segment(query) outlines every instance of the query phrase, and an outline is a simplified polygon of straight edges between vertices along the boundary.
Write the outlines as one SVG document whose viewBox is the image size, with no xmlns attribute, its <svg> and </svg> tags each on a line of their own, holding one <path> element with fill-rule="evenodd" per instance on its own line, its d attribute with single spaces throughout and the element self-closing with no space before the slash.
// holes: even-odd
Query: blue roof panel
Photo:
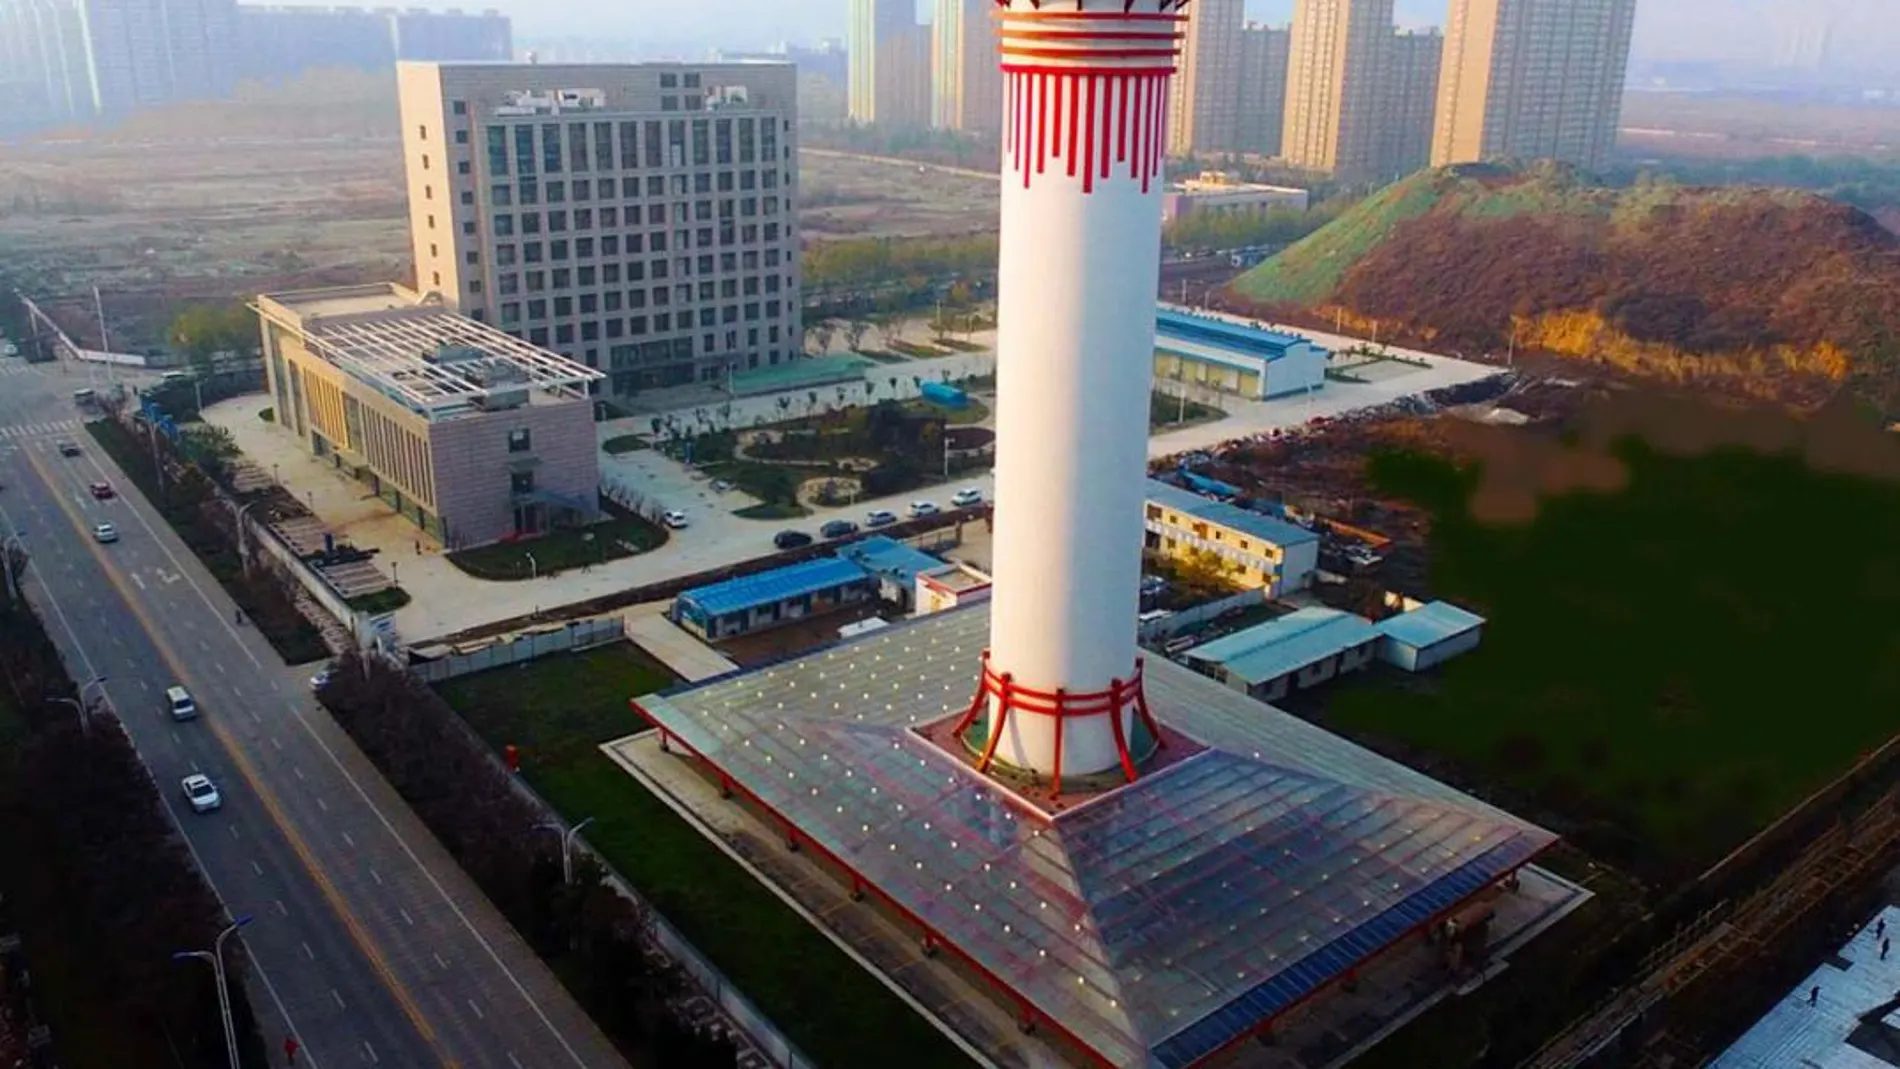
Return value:
<svg viewBox="0 0 1900 1069">
<path fill-rule="evenodd" d="M 1220 664 L 1231 675 L 1252 684 L 1270 681 L 1339 653 L 1375 640 L 1380 634 L 1368 620 L 1352 614 L 1326 608 L 1304 608 L 1280 618 L 1186 651 L 1190 659 Z"/>
<path fill-rule="evenodd" d="M 1216 348 L 1251 354 L 1271 360 L 1283 357 L 1288 349 L 1301 344 L 1313 344 L 1310 339 L 1288 333 L 1255 328 L 1216 318 L 1163 309 L 1157 312 L 1156 328 L 1158 337 L 1198 343 Z"/>
<path fill-rule="evenodd" d="M 887 536 L 876 535 L 842 547 L 835 551 L 838 557 L 849 560 L 871 573 L 893 576 L 906 584 L 913 583 L 916 575 L 943 567 L 945 561 Z"/>
<path fill-rule="evenodd" d="M 868 576 L 864 569 L 852 562 L 824 556 L 802 563 L 721 582 L 687 591 L 679 595 L 679 601 L 689 604 L 708 617 L 719 617 L 867 580 Z"/>
<path fill-rule="evenodd" d="M 1433 601 L 1417 609 L 1384 620 L 1375 625 L 1379 633 L 1407 646 L 1425 648 L 1484 625 L 1487 621 L 1482 617 L 1447 602 Z"/>
<path fill-rule="evenodd" d="M 1283 548 L 1317 542 L 1320 536 L 1305 528 L 1255 511 L 1215 501 L 1168 483 L 1150 479 L 1145 490 L 1146 500 L 1227 528 L 1242 532 Z"/>
</svg>

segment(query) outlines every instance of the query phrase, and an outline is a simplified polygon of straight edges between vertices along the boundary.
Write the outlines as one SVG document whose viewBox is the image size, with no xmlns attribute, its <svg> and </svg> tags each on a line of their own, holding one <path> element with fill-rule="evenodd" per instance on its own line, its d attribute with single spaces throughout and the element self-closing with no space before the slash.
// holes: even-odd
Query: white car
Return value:
<svg viewBox="0 0 1900 1069">
<path fill-rule="evenodd" d="M 936 515 L 940 510 L 938 505 L 931 501 L 924 500 L 912 501 L 908 507 L 908 515 L 913 518 L 918 518 Z"/>
<path fill-rule="evenodd" d="M 119 535 L 114 525 L 110 523 L 99 523 L 93 529 L 93 535 L 96 541 L 102 543 L 113 543 L 119 540 Z"/>
<path fill-rule="evenodd" d="M 194 812 L 202 814 L 221 808 L 222 800 L 220 793 L 209 777 L 202 774 L 192 774 L 184 778 L 182 782 L 183 792 Z"/>
<path fill-rule="evenodd" d="M 867 515 L 865 526 L 872 528 L 887 526 L 897 522 L 897 517 L 888 510 L 879 509 L 870 511 Z"/>
<path fill-rule="evenodd" d="M 974 487 L 966 487 L 956 492 L 952 499 L 953 505 L 960 508 L 972 507 L 983 503 L 984 499 L 982 491 Z"/>
<path fill-rule="evenodd" d="M 667 510 L 662 517 L 664 524 L 669 528 L 677 530 L 689 527 L 689 522 L 684 513 L 677 510 Z"/>
</svg>

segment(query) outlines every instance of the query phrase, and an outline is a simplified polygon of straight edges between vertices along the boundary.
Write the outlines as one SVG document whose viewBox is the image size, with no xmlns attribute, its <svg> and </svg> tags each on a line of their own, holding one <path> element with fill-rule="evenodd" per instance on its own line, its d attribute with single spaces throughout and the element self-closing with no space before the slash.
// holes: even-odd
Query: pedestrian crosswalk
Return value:
<svg viewBox="0 0 1900 1069">
<path fill-rule="evenodd" d="M 76 432 L 80 426 L 80 421 L 75 419 L 65 419 L 56 421 L 0 426 L 0 439 L 18 440 L 49 437 Z"/>
</svg>

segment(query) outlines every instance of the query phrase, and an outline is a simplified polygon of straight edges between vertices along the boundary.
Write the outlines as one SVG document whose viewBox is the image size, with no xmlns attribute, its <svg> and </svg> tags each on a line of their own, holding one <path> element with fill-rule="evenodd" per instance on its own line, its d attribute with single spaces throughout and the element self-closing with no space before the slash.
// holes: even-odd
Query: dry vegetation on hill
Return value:
<svg viewBox="0 0 1900 1069">
<path fill-rule="evenodd" d="M 1236 283 L 1236 292 L 1266 307 L 1323 315 L 1446 351 L 1501 354 L 1510 346 L 1586 360 L 1669 381 L 1803 404 L 1819 403 L 1845 387 L 1890 411 L 1900 410 L 1900 239 L 1864 212 L 1808 194 L 1758 189 L 1692 189 L 1656 182 L 1619 190 L 1594 187 L 1572 169 L 1541 165 L 1528 170 L 1470 167 L 1422 173 L 1392 187 Z"/>
</svg>

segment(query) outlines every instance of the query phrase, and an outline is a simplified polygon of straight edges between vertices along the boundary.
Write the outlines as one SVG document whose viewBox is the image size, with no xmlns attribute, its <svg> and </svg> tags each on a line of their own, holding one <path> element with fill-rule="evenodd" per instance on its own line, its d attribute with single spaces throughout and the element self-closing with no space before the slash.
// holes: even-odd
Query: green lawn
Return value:
<svg viewBox="0 0 1900 1069">
<path fill-rule="evenodd" d="M 448 560 L 467 574 L 483 579 L 508 581 L 528 579 L 578 567 L 615 560 L 653 549 L 667 541 L 666 531 L 649 520 L 615 509 L 608 509 L 608 518 L 584 528 L 562 528 L 533 538 L 450 553 Z"/>
<path fill-rule="evenodd" d="M 903 406 L 907 412 L 942 419 L 946 425 L 954 426 L 979 424 L 988 418 L 990 414 L 988 407 L 974 398 L 970 398 L 967 404 L 960 408 L 952 408 L 917 399 L 906 401 Z"/>
<path fill-rule="evenodd" d="M 1449 664 L 1441 677 L 1399 686 L 1369 678 L 1334 690 L 1327 718 L 1342 727 L 1451 757 L 1477 779 L 1527 792 L 1549 810 L 1583 822 L 1578 838 L 1623 859 L 1672 866 L 1703 863 L 1725 852 L 1894 734 L 1900 697 L 1900 577 L 1891 539 L 1900 528 L 1900 486 L 1811 471 L 1796 459 L 1726 451 L 1695 458 L 1666 457 L 1634 444 L 1620 450 L 1630 467 L 1630 486 L 1617 494 L 1572 494 L 1544 502 L 1534 522 L 1518 527 L 1484 526 L 1470 519 L 1465 503 L 1476 478 L 1440 460 L 1384 455 L 1371 465 L 1374 481 L 1433 510 L 1431 580 L 1436 594 L 1480 612 L 1490 620 L 1481 649 Z"/>
<path fill-rule="evenodd" d="M 620 455 L 652 448 L 648 442 L 638 434 L 628 434 L 614 437 L 609 439 L 602 444 L 602 450 L 610 455 Z"/>
<path fill-rule="evenodd" d="M 359 612 L 374 614 L 393 612 L 402 608 L 410 603 L 412 599 L 406 590 L 400 587 L 390 587 L 375 593 L 357 596 L 348 600 L 349 607 Z"/>
<path fill-rule="evenodd" d="M 811 510 L 805 506 L 780 502 L 768 502 L 736 510 L 733 514 L 741 518 L 757 520 L 781 520 L 802 518 L 812 515 Z"/>
<path fill-rule="evenodd" d="M 545 658 L 524 668 L 499 670 L 451 681 L 439 690 L 492 746 L 518 745 L 528 781 L 571 820 L 593 817 L 586 839 L 810 1057 L 823 1066 L 881 1065 L 900 1050 L 907 1069 L 966 1068 L 969 1063 L 953 1045 L 666 806 L 596 750 L 597 744 L 646 727 L 627 706 L 628 698 L 669 686 L 674 677 L 626 644 L 578 654 Z"/>
</svg>

